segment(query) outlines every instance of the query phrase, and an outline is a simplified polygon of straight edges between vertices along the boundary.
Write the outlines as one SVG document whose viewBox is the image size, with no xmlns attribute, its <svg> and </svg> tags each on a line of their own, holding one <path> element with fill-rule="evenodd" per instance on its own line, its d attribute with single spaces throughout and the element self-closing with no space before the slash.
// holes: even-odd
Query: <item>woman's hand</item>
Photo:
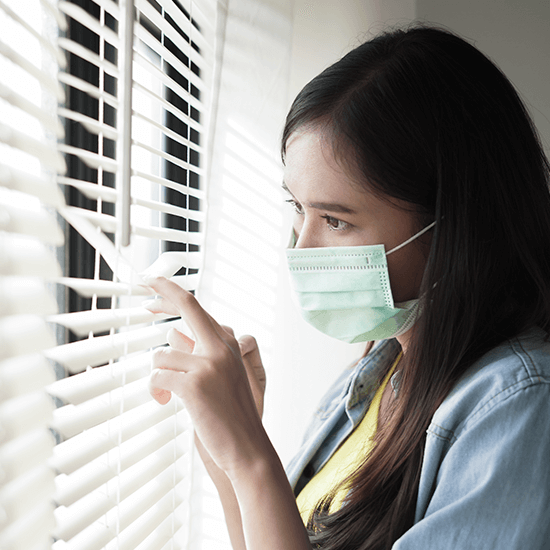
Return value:
<svg viewBox="0 0 550 550">
<path fill-rule="evenodd" d="M 178 331 L 170 331 L 169 336 L 170 348 L 159 348 L 154 355 L 150 384 L 151 395 L 161 404 L 168 403 L 173 392 L 182 399 L 192 419 L 196 433 L 206 452 L 216 465 L 230 476 L 252 464 L 265 451 L 272 449 L 261 423 L 265 385 L 265 374 L 255 339 L 248 336 L 236 341 L 231 330 L 220 326 L 213 318 L 206 313 L 192 295 L 167 279 L 157 278 L 148 283 L 163 298 L 148 306 L 152 311 L 180 315 L 186 322 L 195 337 L 194 341 Z"/>
<path fill-rule="evenodd" d="M 238 340 L 241 355 L 258 413 L 262 417 L 263 413 L 264 397 L 266 385 L 266 377 L 265 370 L 262 363 L 256 340 L 252 336 L 246 335 Z M 193 352 L 195 344 L 193 340 L 176 329 L 172 329 L 168 334 L 168 342 L 171 347 L 178 350 L 189 353 Z M 195 433 L 195 443 L 198 451 L 204 464 L 212 478 L 216 482 L 219 475 L 219 469 L 198 438 Z M 155 398 L 161 403 L 171 398 L 171 392 L 164 390 L 157 390 L 157 394 Z M 156 313 L 167 312 L 160 309 L 161 302 L 155 300 L 154 303 L 147 306 L 147 308 Z M 234 332 L 231 327 L 221 325 L 222 327 L 229 335 L 234 337 Z M 177 313 L 172 312 L 175 316 Z"/>
</svg>

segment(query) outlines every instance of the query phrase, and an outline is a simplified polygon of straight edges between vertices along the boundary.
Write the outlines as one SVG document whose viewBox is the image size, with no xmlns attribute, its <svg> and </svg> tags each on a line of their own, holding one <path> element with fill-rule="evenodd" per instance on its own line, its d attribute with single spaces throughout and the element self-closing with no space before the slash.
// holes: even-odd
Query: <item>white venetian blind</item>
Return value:
<svg viewBox="0 0 550 550">
<path fill-rule="evenodd" d="M 16 3 L 3 0 L 0 4 L 0 166 L 0 549 L 47 549 L 51 541 L 50 535 L 55 525 L 51 499 L 54 489 L 54 475 L 48 465 L 55 441 L 48 429 L 55 405 L 42 388 L 56 379 L 53 371 L 41 352 L 56 343 L 44 317 L 57 311 L 56 302 L 46 288 L 46 281 L 62 275 L 51 248 L 63 244 L 63 235 L 55 219 L 55 209 L 63 205 L 63 197 L 55 181 L 55 173 L 64 169 L 63 157 L 56 151 L 56 140 L 62 138 L 63 130 L 55 115 L 55 107 L 64 97 L 62 89 L 56 81 L 56 67 L 65 61 L 49 36 L 45 23 L 55 10 L 46 2 L 33 2 L 26 11 Z"/>
<path fill-rule="evenodd" d="M 108 0 L 28 0 L 24 2 L 0 0 L 0 103 L 0 385 L 0 549 L 172 549 L 189 547 L 189 495 L 192 488 L 192 431 L 185 412 L 177 400 L 164 408 L 152 401 L 147 390 L 151 349 L 166 343 L 167 331 L 181 322 L 150 313 L 139 305 L 150 292 L 142 283 L 140 272 L 167 275 L 189 290 L 196 289 L 202 261 L 205 184 L 205 148 L 212 90 L 216 4 L 215 0 L 138 0 L 130 4 Z"/>
</svg>

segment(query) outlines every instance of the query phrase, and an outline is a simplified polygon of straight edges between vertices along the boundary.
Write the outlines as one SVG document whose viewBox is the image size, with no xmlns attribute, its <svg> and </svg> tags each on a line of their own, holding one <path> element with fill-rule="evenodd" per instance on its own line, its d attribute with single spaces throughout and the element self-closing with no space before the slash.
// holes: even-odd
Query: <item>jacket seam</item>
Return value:
<svg viewBox="0 0 550 550">
<path fill-rule="evenodd" d="M 508 340 L 509 347 L 514 355 L 518 358 L 521 363 L 525 376 L 504 388 L 487 400 L 479 405 L 461 424 L 459 428 L 455 430 L 450 430 L 438 424 L 432 422 L 426 432 L 443 441 L 447 441 L 452 445 L 458 438 L 456 434 L 468 430 L 483 419 L 492 410 L 500 403 L 504 403 L 508 399 L 516 395 L 521 391 L 534 386 L 542 384 L 549 384 L 550 381 L 541 375 L 529 353 L 524 347 L 519 339 L 515 338 L 512 340 Z M 449 436 L 443 435 L 437 431 L 431 429 L 432 426 L 444 432 L 449 434 Z M 507 396 L 502 399 L 498 399 L 504 392 L 511 392 Z M 516 386 L 518 387 L 513 391 L 509 391 Z"/>
<path fill-rule="evenodd" d="M 427 432 L 436 437 L 442 440 L 447 441 L 453 445 L 459 438 L 461 434 L 471 429 L 480 422 L 494 409 L 501 404 L 503 404 L 508 400 L 516 396 L 521 392 L 533 387 L 545 385 L 550 385 L 550 381 L 545 379 L 533 380 L 532 377 L 527 377 L 510 385 L 496 394 L 479 409 L 467 417 L 458 429 L 454 430 L 447 429 L 437 424 L 433 423 L 429 426 L 434 426 L 450 434 L 448 438 L 428 428 Z M 514 386 L 518 386 L 515 391 L 503 398 L 495 402 L 496 398 Z M 527 379 L 530 383 L 526 385 L 524 383 Z M 492 406 L 488 407 L 489 403 Z"/>
<path fill-rule="evenodd" d="M 536 367 L 536 365 L 529 353 L 524 347 L 519 339 L 515 338 L 513 342 L 510 340 L 510 346 L 515 355 L 519 358 L 527 374 L 530 379 L 542 382 L 544 380 L 541 374 Z M 529 358 L 529 363 L 531 367 L 531 371 L 528 369 L 526 358 Z M 519 347 L 522 353 L 519 352 L 516 348 L 516 346 Z M 533 372 L 536 378 L 532 376 L 531 372 Z"/>
<path fill-rule="evenodd" d="M 437 438 L 448 442 L 452 445 L 456 439 L 454 432 L 449 430 L 438 424 L 432 422 L 426 431 L 426 433 L 432 435 Z M 451 436 L 447 437 L 435 431 L 433 431 L 432 426 L 440 429 L 445 432 L 449 433 Z"/>
</svg>

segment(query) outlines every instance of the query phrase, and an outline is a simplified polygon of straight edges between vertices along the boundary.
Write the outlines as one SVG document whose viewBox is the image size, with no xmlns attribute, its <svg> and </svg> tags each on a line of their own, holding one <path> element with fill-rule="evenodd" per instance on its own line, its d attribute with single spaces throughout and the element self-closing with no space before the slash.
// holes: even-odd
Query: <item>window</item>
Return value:
<svg viewBox="0 0 550 550">
<path fill-rule="evenodd" d="M 0 497 L 6 516 L 0 528 L 0 547 L 71 549 L 184 547 L 189 536 L 189 494 L 193 485 L 192 431 L 183 407 L 176 401 L 162 408 L 150 399 L 147 388 L 151 348 L 165 344 L 168 330 L 180 322 L 151 314 L 139 305 L 150 291 L 139 283 L 141 270 L 171 276 L 191 292 L 196 288 L 201 267 L 205 197 L 205 148 L 211 99 L 216 14 L 214 2 L 181 0 L 135 2 L 135 8 L 107 0 L 77 0 L 55 4 L 48 0 L 0 3 L 2 81 L 0 88 L 1 178 L 0 378 L 3 392 L 0 413 L 3 428 L 0 461 L 4 476 Z M 133 62 L 125 37 L 133 44 Z"/>
</svg>

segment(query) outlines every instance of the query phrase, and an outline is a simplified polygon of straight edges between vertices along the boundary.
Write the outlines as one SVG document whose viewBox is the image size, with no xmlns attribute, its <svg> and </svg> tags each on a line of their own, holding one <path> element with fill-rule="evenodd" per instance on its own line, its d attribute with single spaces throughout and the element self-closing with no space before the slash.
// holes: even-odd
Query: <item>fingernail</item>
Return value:
<svg viewBox="0 0 550 550">
<path fill-rule="evenodd" d="M 157 276 L 149 274 L 141 274 L 141 276 L 144 282 L 149 286 L 153 284 L 158 278 Z"/>
<path fill-rule="evenodd" d="M 156 299 L 150 299 L 143 301 L 141 304 L 142 307 L 146 309 L 153 309 L 159 304 L 160 300 Z"/>
</svg>

